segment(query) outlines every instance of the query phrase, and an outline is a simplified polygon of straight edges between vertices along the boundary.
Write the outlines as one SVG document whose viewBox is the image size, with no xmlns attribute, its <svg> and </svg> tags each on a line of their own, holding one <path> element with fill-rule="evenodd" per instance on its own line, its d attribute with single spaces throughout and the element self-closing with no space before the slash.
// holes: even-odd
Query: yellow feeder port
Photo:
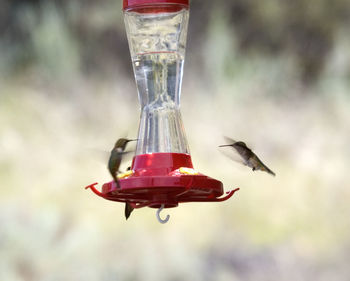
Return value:
<svg viewBox="0 0 350 281">
<path fill-rule="evenodd" d="M 119 179 L 123 179 L 128 177 L 134 173 L 132 172 L 134 171 L 130 170 L 128 171 L 127 171 L 123 173 L 117 175 L 118 180 Z"/>
<path fill-rule="evenodd" d="M 181 174 L 192 175 L 198 175 L 199 173 L 195 170 L 193 168 L 181 167 L 180 166 L 179 171 Z"/>
</svg>

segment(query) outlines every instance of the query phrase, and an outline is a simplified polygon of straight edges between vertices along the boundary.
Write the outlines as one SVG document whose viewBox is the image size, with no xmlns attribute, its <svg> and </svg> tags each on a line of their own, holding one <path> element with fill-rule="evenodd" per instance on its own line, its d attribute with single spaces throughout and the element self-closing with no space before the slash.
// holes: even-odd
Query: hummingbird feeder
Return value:
<svg viewBox="0 0 350 281">
<path fill-rule="evenodd" d="M 176 207 L 179 203 L 192 202 L 217 202 L 224 201 L 230 198 L 238 188 L 229 192 L 224 196 L 223 185 L 221 181 L 214 179 L 196 171 L 193 167 L 181 117 L 180 108 L 180 97 L 189 11 L 189 0 L 123 0 L 123 6 L 124 18 L 141 109 L 141 113 L 136 152 L 132 162 L 131 169 L 125 173 L 118 175 L 119 189 L 114 181 L 106 183 L 102 186 L 102 191 L 98 191 L 95 187 L 96 183 L 88 186 L 95 194 L 109 200 L 128 203 L 134 208 L 148 207 L 158 208 L 157 217 L 161 223 L 165 223 L 169 218 L 162 220 L 159 215 L 160 211 L 164 208 Z"/>
</svg>

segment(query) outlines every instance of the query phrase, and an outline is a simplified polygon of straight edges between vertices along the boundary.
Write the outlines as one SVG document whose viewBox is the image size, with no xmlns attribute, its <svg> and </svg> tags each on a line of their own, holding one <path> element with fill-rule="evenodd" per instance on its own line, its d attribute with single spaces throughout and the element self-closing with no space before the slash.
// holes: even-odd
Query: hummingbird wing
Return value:
<svg viewBox="0 0 350 281">
<path fill-rule="evenodd" d="M 233 148 L 236 150 L 243 160 L 245 164 L 249 166 L 249 159 L 250 159 L 256 155 L 252 152 L 252 150 L 248 148 L 246 144 L 243 142 L 240 141 L 233 144 Z"/>
<path fill-rule="evenodd" d="M 122 156 L 122 163 L 129 162 L 130 162 L 132 157 L 130 156 L 133 155 L 135 151 L 124 151 L 120 153 Z M 130 164 L 127 165 L 130 166 L 131 166 L 131 162 Z"/>
<path fill-rule="evenodd" d="M 236 141 L 231 138 L 230 138 L 226 136 L 224 136 L 225 141 L 226 143 L 231 145 L 232 144 L 236 143 Z"/>
<path fill-rule="evenodd" d="M 245 162 L 241 156 L 236 149 L 235 149 L 231 146 L 227 146 L 229 147 L 219 147 L 219 151 L 227 157 L 234 161 L 239 163 L 245 165 Z"/>
<path fill-rule="evenodd" d="M 91 155 L 96 161 L 100 162 L 104 162 L 104 163 L 108 161 L 110 154 L 111 153 L 102 149 L 94 148 L 85 148 L 86 153 Z"/>
<path fill-rule="evenodd" d="M 107 151 L 102 149 L 96 148 L 86 148 L 84 149 L 86 153 L 87 154 L 91 154 L 95 161 L 102 163 L 106 163 L 110 157 L 111 153 L 111 151 Z M 125 157 L 129 157 L 135 151 L 122 151 L 120 153 L 122 154 L 123 160 L 124 158 Z"/>
<path fill-rule="evenodd" d="M 129 154 L 134 153 L 134 151 L 118 151 L 119 154 L 124 158 L 126 156 L 131 155 Z"/>
<path fill-rule="evenodd" d="M 246 162 L 242 156 L 239 152 L 234 146 L 235 143 L 237 143 L 237 141 L 233 139 L 226 136 L 224 136 L 224 138 L 227 144 L 225 145 L 221 145 L 219 146 L 220 148 L 219 150 L 228 157 L 232 160 L 241 164 L 246 165 Z M 225 147 L 224 149 L 220 149 L 222 148 L 220 147 Z M 230 147 L 230 149 L 226 148 L 229 147 Z"/>
<path fill-rule="evenodd" d="M 224 136 L 224 138 L 227 143 L 227 144 L 231 145 L 236 144 L 242 144 L 247 147 L 249 147 L 247 146 L 252 147 L 251 146 L 248 142 L 248 146 L 247 145 L 246 142 L 241 141 L 237 141 L 233 139 L 226 136 Z"/>
</svg>

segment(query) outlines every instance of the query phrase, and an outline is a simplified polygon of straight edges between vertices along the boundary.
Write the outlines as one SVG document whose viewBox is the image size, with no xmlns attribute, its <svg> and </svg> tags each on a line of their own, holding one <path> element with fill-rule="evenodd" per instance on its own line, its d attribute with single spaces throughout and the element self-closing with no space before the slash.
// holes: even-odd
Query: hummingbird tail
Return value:
<svg viewBox="0 0 350 281">
<path fill-rule="evenodd" d="M 272 170 L 268 169 L 267 172 L 273 176 L 277 176 L 276 175 Z"/>
<path fill-rule="evenodd" d="M 263 171 L 265 171 L 273 176 L 276 176 L 276 174 L 266 166 L 264 164 L 263 169 Z"/>
<path fill-rule="evenodd" d="M 130 204 L 131 203 L 126 202 L 125 205 L 125 216 L 126 220 L 129 218 L 134 209 Z"/>
</svg>

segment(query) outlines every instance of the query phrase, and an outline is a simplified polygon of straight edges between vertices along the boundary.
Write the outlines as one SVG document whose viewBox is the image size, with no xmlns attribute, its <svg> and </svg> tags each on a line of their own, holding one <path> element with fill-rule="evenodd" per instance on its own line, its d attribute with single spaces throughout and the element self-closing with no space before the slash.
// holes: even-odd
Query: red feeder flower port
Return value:
<svg viewBox="0 0 350 281">
<path fill-rule="evenodd" d="M 124 17 L 130 50 L 141 108 L 141 116 L 136 151 L 130 171 L 118 175 L 120 189 L 113 181 L 103 184 L 101 193 L 95 187 L 96 183 L 88 186 L 95 194 L 109 200 L 130 203 L 133 208 L 147 207 L 158 208 L 157 217 L 161 223 L 167 222 L 169 216 L 164 220 L 160 218 L 160 211 L 164 208 L 176 207 L 179 203 L 192 202 L 217 202 L 224 201 L 230 198 L 238 188 L 229 192 L 225 196 L 221 197 L 224 193 L 222 182 L 197 172 L 193 167 L 182 122 L 180 110 L 180 97 L 188 20 L 189 0 L 124 0 L 123 5 Z"/>
</svg>

